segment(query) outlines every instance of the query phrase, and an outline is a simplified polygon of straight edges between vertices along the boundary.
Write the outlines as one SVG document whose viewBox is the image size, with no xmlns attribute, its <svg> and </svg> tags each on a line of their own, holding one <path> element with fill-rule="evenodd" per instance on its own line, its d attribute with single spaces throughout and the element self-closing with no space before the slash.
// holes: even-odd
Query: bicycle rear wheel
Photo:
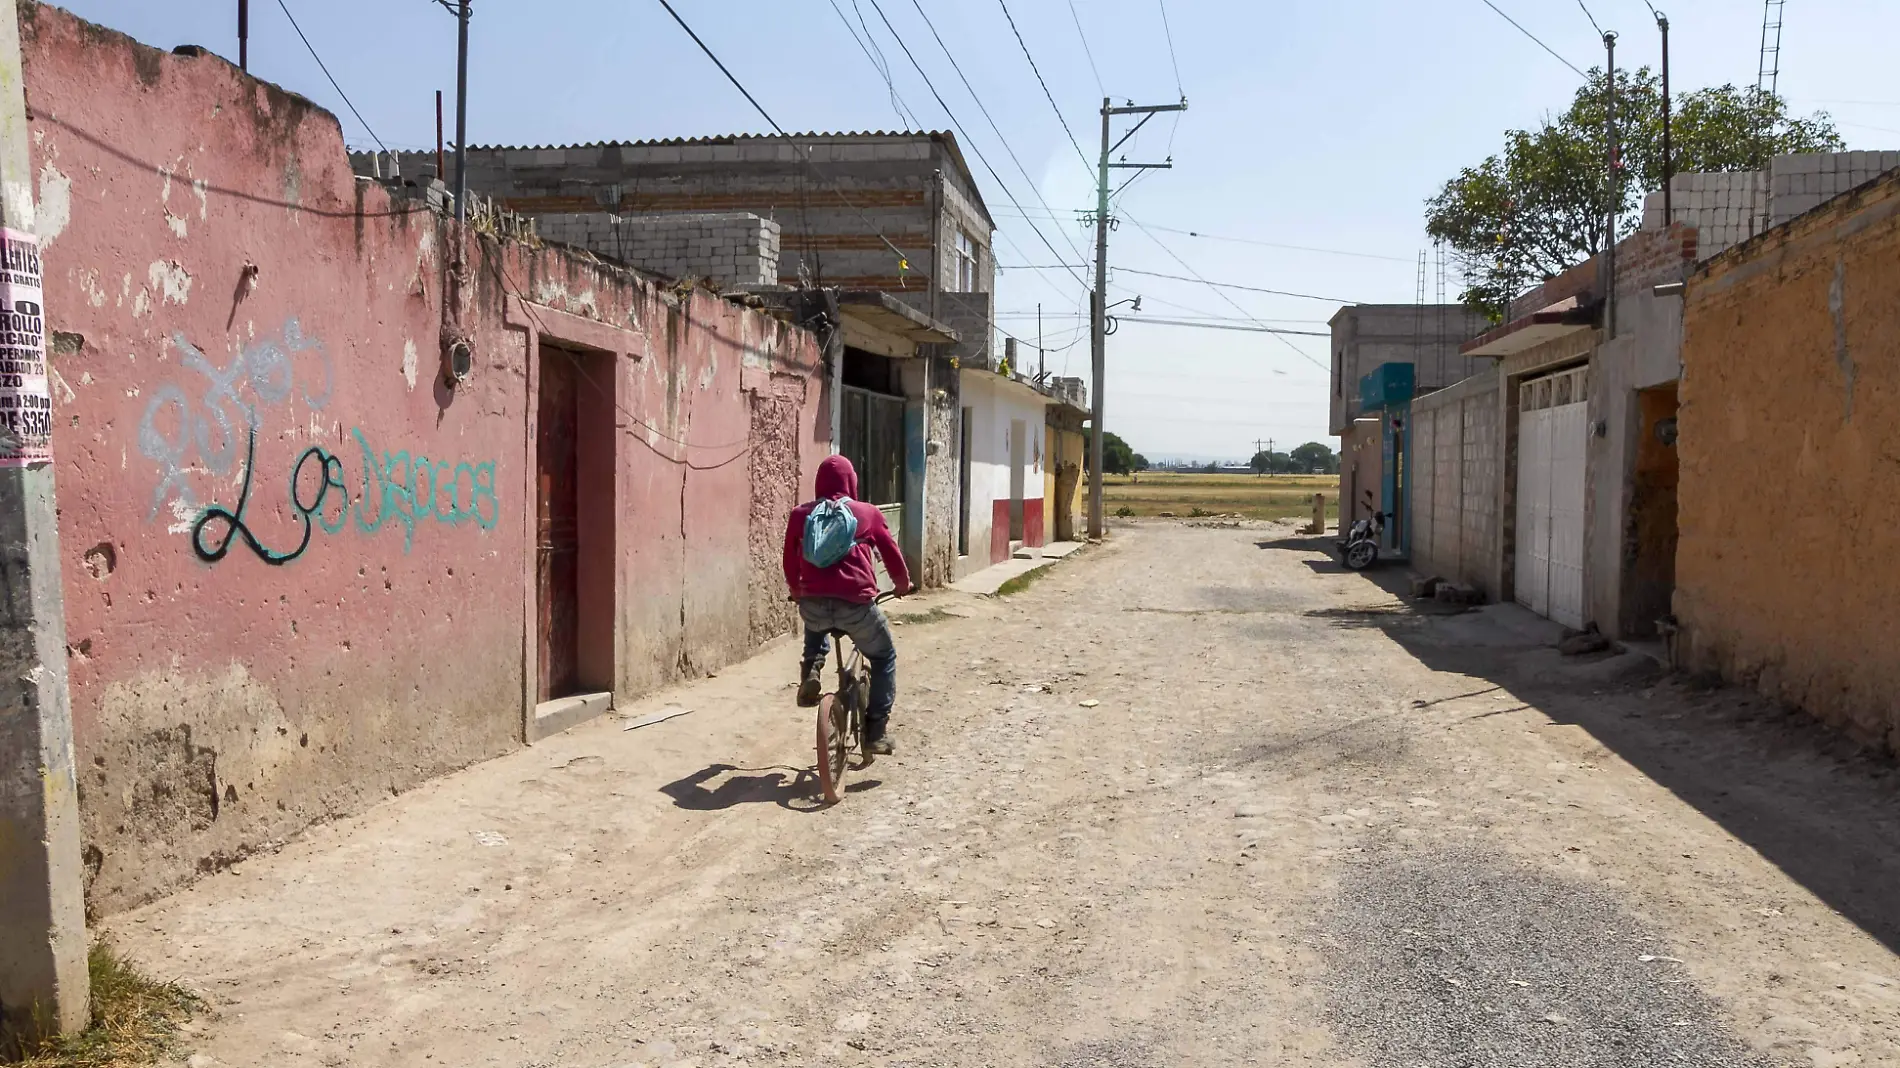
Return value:
<svg viewBox="0 0 1900 1068">
<path fill-rule="evenodd" d="M 816 717 L 816 749 L 818 774 L 824 802 L 836 803 L 842 799 L 844 775 L 846 771 L 851 735 L 847 704 L 837 693 L 825 695 L 821 700 Z"/>
</svg>

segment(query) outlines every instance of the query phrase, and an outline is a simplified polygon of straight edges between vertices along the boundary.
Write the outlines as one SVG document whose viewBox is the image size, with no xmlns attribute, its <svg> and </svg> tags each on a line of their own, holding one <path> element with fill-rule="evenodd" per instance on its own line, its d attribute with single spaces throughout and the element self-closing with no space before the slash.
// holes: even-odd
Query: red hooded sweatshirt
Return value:
<svg viewBox="0 0 1900 1068">
<path fill-rule="evenodd" d="M 906 562 L 878 507 L 855 500 L 859 485 L 853 464 L 843 455 L 832 455 L 822 462 L 815 480 L 817 500 L 800 505 L 790 515 L 783 548 L 783 571 L 793 598 L 824 597 L 862 604 L 874 601 L 879 593 L 871 549 L 874 545 L 898 591 L 907 591 L 911 585 Z M 803 537 L 807 518 L 818 501 L 841 497 L 852 498 L 850 505 L 857 519 L 856 544 L 841 561 L 829 568 L 820 569 L 803 558 Z"/>
</svg>

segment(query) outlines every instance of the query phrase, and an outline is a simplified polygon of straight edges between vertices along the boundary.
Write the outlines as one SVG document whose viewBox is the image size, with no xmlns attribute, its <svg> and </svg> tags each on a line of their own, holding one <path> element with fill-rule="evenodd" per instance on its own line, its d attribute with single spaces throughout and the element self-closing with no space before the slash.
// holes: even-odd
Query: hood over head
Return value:
<svg viewBox="0 0 1900 1068">
<path fill-rule="evenodd" d="M 815 481 L 817 499 L 828 499 L 840 496 L 856 499 L 858 492 L 858 478 L 854 467 L 848 458 L 840 454 L 834 454 L 821 462 Z"/>
</svg>

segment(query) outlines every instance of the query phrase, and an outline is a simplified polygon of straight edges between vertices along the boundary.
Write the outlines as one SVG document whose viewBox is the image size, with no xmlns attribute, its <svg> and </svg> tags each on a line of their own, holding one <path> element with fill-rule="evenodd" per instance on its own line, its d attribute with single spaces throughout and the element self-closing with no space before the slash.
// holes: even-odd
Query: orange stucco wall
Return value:
<svg viewBox="0 0 1900 1068">
<path fill-rule="evenodd" d="M 1900 270 L 1900 175 L 1892 175 L 1712 260 L 1690 283 L 1685 295 L 1676 612 L 1683 629 L 1678 656 L 1693 670 L 1711 670 L 1807 710 L 1867 742 L 1900 748 L 1900 521 Z"/>
</svg>

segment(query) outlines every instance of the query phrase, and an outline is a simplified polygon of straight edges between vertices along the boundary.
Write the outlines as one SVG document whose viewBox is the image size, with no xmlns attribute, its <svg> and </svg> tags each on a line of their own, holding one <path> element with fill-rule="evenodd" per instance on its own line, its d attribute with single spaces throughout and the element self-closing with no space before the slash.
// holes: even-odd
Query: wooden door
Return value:
<svg viewBox="0 0 1900 1068">
<path fill-rule="evenodd" d="M 538 423 L 538 484 L 537 571 L 539 606 L 539 700 L 546 701 L 580 692 L 579 532 L 578 513 L 578 367 L 574 355 L 563 350 L 542 346 Z"/>
</svg>

